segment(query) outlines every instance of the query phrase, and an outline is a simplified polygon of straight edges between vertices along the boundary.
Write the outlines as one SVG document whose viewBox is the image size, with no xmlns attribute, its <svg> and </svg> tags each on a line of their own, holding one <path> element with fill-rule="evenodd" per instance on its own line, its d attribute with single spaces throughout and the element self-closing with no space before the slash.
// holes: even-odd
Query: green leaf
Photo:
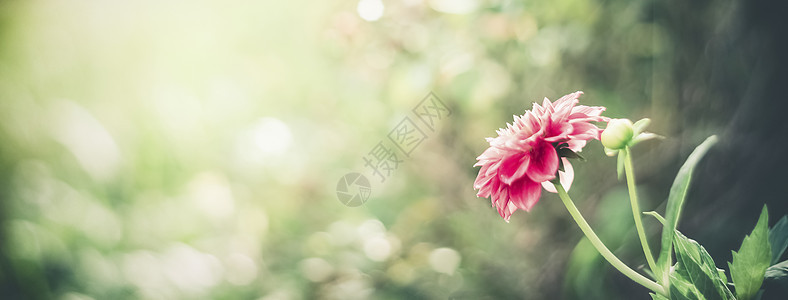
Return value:
<svg viewBox="0 0 788 300">
<path fill-rule="evenodd" d="M 787 260 L 769 267 L 765 272 L 764 281 L 764 287 L 769 286 L 777 286 L 781 287 L 786 290 L 788 290 L 788 260 Z"/>
<path fill-rule="evenodd" d="M 724 289 L 721 289 L 726 299 L 731 299 L 735 300 L 736 298 L 730 288 L 732 288 L 733 284 L 728 281 L 728 278 L 725 272 L 725 270 L 717 268 L 718 276 L 720 279 L 720 283 L 723 288 Z"/>
<path fill-rule="evenodd" d="M 768 237 L 768 212 L 765 205 L 756 225 L 751 234 L 745 237 L 738 252 L 732 252 L 733 257 L 732 261 L 729 265 L 731 275 L 735 288 L 737 298 L 741 300 L 747 300 L 752 298 L 759 291 L 764 279 L 765 273 L 771 262 L 772 255 Z"/>
<path fill-rule="evenodd" d="M 788 296 L 788 260 L 785 260 L 766 269 L 763 286 L 759 293 L 763 293 L 764 299 L 784 299 L 786 294 Z"/>
<path fill-rule="evenodd" d="M 651 211 L 647 212 L 643 212 L 644 215 L 648 215 L 653 217 L 659 221 L 664 227 L 665 223 L 665 219 L 655 211 Z"/>
<path fill-rule="evenodd" d="M 788 246 L 788 216 L 784 216 L 769 230 L 769 241 L 771 245 L 772 249 L 772 255 L 771 264 L 777 263 L 782 256 L 784 252 Z"/>
<path fill-rule="evenodd" d="M 765 280 L 781 280 L 788 281 L 788 260 L 778 263 L 768 268 L 767 269 L 764 276 Z"/>
<path fill-rule="evenodd" d="M 652 133 L 647 132 L 643 132 L 635 136 L 630 143 L 631 147 L 639 143 L 647 140 L 656 139 L 664 139 L 664 137 L 663 136 Z"/>
<path fill-rule="evenodd" d="M 668 279 L 669 269 L 672 264 L 673 239 L 683 205 L 690 182 L 691 176 L 694 168 L 706 153 L 717 141 L 716 136 L 710 136 L 691 153 L 684 164 L 679 171 L 672 185 L 668 199 L 665 218 L 665 223 L 662 234 L 661 245 L 661 249 L 657 263 L 658 270 L 654 271 L 663 275 L 661 283 Z"/>
<path fill-rule="evenodd" d="M 671 300 L 704 300 L 706 299 L 695 286 L 686 279 L 679 274 L 674 271 L 670 276 L 670 284 L 671 282 L 669 293 Z"/>
<path fill-rule="evenodd" d="M 582 156 L 568 148 L 561 148 L 557 150 L 559 157 L 565 157 L 569 159 L 578 159 L 582 161 L 586 161 L 586 159 Z"/>
<path fill-rule="evenodd" d="M 726 272 L 722 269 L 717 268 L 718 275 L 721 279 L 721 280 L 727 284 L 728 277 L 727 276 L 725 273 Z"/>
<path fill-rule="evenodd" d="M 726 279 L 720 273 L 713 260 L 706 250 L 694 240 L 689 239 L 676 230 L 676 236 L 674 242 L 677 263 L 671 278 L 671 286 L 673 286 L 675 281 L 674 277 L 683 279 L 692 285 L 697 289 L 698 293 L 706 299 L 712 300 L 721 299 L 734 299 L 733 295 L 726 285 Z M 682 287 L 678 286 L 679 292 Z"/>
<path fill-rule="evenodd" d="M 653 133 L 645 132 L 645 128 L 650 124 L 650 119 L 645 118 L 638 121 L 633 124 L 633 137 L 627 146 L 631 147 L 636 145 L 641 142 L 652 139 L 664 139 L 664 137 Z"/>
<path fill-rule="evenodd" d="M 644 119 L 639 120 L 633 124 L 633 131 L 635 136 L 644 131 L 646 127 L 650 124 L 651 120 L 647 118 L 642 118 Z"/>
</svg>

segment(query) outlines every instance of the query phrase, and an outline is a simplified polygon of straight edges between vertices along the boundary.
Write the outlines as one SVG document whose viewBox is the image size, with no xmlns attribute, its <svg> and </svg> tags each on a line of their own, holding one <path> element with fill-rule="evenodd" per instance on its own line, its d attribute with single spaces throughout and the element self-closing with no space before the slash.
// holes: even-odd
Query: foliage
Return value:
<svg viewBox="0 0 788 300">
<path fill-rule="evenodd" d="M 737 89 L 750 91 L 751 63 L 734 52 L 724 60 L 708 53 L 740 48 L 738 41 L 722 48 L 708 39 L 729 34 L 733 0 L 703 7 L 679 1 L 386 1 L 382 18 L 371 23 L 358 16 L 358 1 L 199 1 L 188 2 L 158 1 L 3 1 L 0 5 L 0 296 L 11 299 L 447 299 L 541 299 L 584 294 L 563 271 L 576 267 L 565 262 L 578 238 L 555 197 L 547 196 L 541 209 L 507 224 L 494 218 L 487 204 L 469 193 L 473 170 L 468 165 L 484 146 L 484 135 L 543 96 L 555 97 L 583 88 L 589 105 L 604 105 L 612 115 L 656 115 L 652 127 L 670 138 L 661 145 L 646 143 L 639 149 L 662 154 L 643 177 L 642 197 L 653 210 L 666 195 L 655 187 L 669 186 L 674 164 L 702 137 L 725 130 L 736 107 L 719 96 L 738 97 Z M 349 209 L 336 200 L 337 180 L 349 171 L 365 168 L 363 158 L 430 90 L 442 98 L 454 112 L 373 194 L 363 206 Z M 629 262 L 637 248 L 629 244 L 631 215 L 601 215 L 600 199 L 619 195 L 613 168 L 606 172 L 601 146 L 588 146 L 572 192 L 592 195 L 578 205 L 596 221 L 604 219 L 609 231 L 601 237 Z M 582 273 L 596 280 L 596 295 L 603 299 L 627 299 L 638 287 L 609 274 L 596 260 Z M 715 89 L 709 80 L 720 80 L 720 70 L 710 66 L 718 60 L 736 76 L 722 81 L 726 89 Z M 586 258 L 593 248 L 579 246 Z"/>
<path fill-rule="evenodd" d="M 671 299 L 734 299 L 733 295 L 726 285 L 727 279 L 723 270 L 717 269 L 713 260 L 706 250 L 695 241 L 687 238 L 676 230 L 676 236 L 674 240 L 674 244 L 677 262 L 670 274 L 670 291 Z"/>
<path fill-rule="evenodd" d="M 661 280 L 664 282 L 669 271 L 669 266 L 671 266 L 674 234 L 672 233 L 676 230 L 681 213 L 689 186 L 693 170 L 706 153 L 717 141 L 716 136 L 711 136 L 693 151 L 679 171 L 671 187 L 666 210 L 665 223 L 662 234 L 661 250 L 657 262 L 658 270 L 654 270 L 659 274 L 663 274 Z"/>
<path fill-rule="evenodd" d="M 752 298 L 757 293 L 761 286 L 763 281 L 765 271 L 769 267 L 772 254 L 769 242 L 768 219 L 768 212 L 765 205 L 757 224 L 750 235 L 746 236 L 740 248 L 739 252 L 733 252 L 733 260 L 729 265 L 732 279 L 735 286 L 738 299 L 747 300 Z"/>
</svg>

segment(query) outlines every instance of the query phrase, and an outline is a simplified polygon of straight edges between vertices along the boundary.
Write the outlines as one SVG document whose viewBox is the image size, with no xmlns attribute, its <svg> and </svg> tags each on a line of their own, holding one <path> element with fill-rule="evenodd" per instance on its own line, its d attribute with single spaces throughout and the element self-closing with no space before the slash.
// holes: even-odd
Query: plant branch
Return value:
<svg viewBox="0 0 788 300">
<path fill-rule="evenodd" d="M 576 207 L 567 193 L 561 185 L 553 183 L 562 201 L 566 207 L 569 213 L 578 225 L 582 231 L 591 243 L 604 258 L 615 268 L 626 276 L 641 285 L 653 291 L 662 295 L 666 295 L 664 288 L 660 285 L 650 280 L 644 276 L 638 273 L 626 265 L 608 249 L 595 233 Z"/>
<path fill-rule="evenodd" d="M 630 147 L 626 147 L 620 155 L 625 155 L 625 170 L 631 205 L 634 219 L 639 238 L 648 264 L 650 269 L 654 274 L 658 273 L 655 261 L 648 242 L 642 222 L 642 218 L 638 200 L 631 155 Z"/>
</svg>

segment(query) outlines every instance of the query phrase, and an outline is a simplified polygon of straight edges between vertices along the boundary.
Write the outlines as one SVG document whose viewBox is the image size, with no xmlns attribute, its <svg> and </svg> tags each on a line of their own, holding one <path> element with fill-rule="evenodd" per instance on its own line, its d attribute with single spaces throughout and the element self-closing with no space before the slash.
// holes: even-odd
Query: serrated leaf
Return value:
<svg viewBox="0 0 788 300">
<path fill-rule="evenodd" d="M 661 243 L 661 250 L 658 259 L 656 272 L 663 274 L 661 282 L 667 281 L 669 273 L 669 269 L 672 264 L 673 238 L 681 213 L 694 168 L 706 153 L 717 141 L 716 136 L 710 136 L 692 152 L 680 169 L 672 185 L 668 199 L 665 217 L 665 223 L 662 234 Z"/>
<path fill-rule="evenodd" d="M 723 299 L 732 299 L 733 295 L 727 287 L 726 282 L 720 275 L 713 260 L 706 250 L 694 240 L 689 239 L 676 230 L 676 235 L 674 242 L 677 264 L 672 275 L 681 277 L 694 286 L 703 297 L 710 300 Z M 670 284 L 673 285 L 673 279 Z"/>
<path fill-rule="evenodd" d="M 729 265 L 731 275 L 736 291 L 736 297 L 741 300 L 747 300 L 752 298 L 759 290 L 764 280 L 765 272 L 770 264 L 772 256 L 768 235 L 768 212 L 766 206 L 764 206 L 758 221 L 751 234 L 745 237 L 738 252 L 732 251 L 732 261 Z"/>
<path fill-rule="evenodd" d="M 670 275 L 670 284 L 671 282 L 669 293 L 671 300 L 704 300 L 706 299 L 698 290 L 695 286 L 680 275 L 675 272 Z"/>
<path fill-rule="evenodd" d="M 788 216 L 784 216 L 769 230 L 769 241 L 771 245 L 772 251 L 772 255 L 771 264 L 777 263 L 782 256 L 784 252 L 788 246 Z"/>
<path fill-rule="evenodd" d="M 723 294 L 723 298 L 726 299 L 731 299 L 735 300 L 736 298 L 733 293 L 730 289 L 729 286 L 728 279 L 723 269 L 716 268 L 718 275 L 719 280 L 720 280 L 718 284 L 719 291 Z"/>
</svg>

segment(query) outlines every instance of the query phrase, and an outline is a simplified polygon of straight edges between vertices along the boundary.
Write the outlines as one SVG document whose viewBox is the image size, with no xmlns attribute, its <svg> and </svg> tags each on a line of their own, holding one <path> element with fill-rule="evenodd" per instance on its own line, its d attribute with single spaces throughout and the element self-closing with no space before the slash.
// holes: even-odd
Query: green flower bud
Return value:
<svg viewBox="0 0 788 300">
<path fill-rule="evenodd" d="M 631 141 L 633 137 L 633 123 L 627 119 L 613 119 L 609 121 L 606 129 L 601 133 L 601 143 L 607 148 L 613 150 L 617 150 L 625 148 Z"/>
</svg>

